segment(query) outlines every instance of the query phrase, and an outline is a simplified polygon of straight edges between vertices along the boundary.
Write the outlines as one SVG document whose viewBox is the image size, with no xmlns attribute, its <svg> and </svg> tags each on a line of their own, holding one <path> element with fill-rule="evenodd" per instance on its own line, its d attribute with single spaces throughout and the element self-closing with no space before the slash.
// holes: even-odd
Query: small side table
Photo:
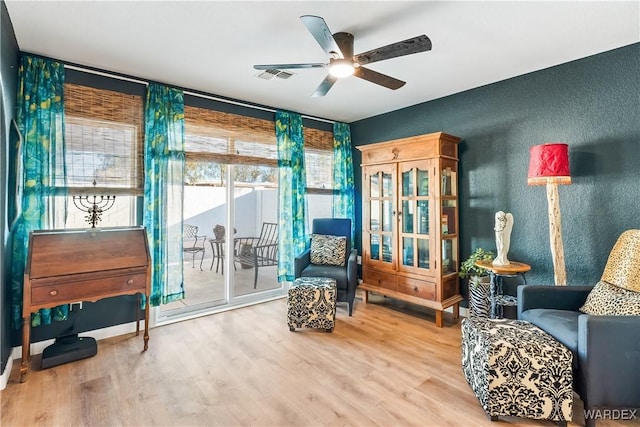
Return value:
<svg viewBox="0 0 640 427">
<path fill-rule="evenodd" d="M 222 273 L 224 276 L 224 249 L 225 239 L 208 239 L 211 246 L 213 255 L 211 264 L 210 269 L 211 271 L 215 261 L 216 263 L 216 274 L 218 271 L 220 265 L 222 261 Z"/>
<path fill-rule="evenodd" d="M 507 277 L 522 276 L 525 285 L 526 283 L 526 279 L 524 273 L 531 270 L 531 266 L 524 263 L 511 261 L 508 265 L 500 266 L 494 266 L 491 261 L 477 261 L 475 265 L 481 268 L 488 270 L 490 274 L 490 289 L 491 319 L 502 318 L 502 306 L 512 304 L 514 303 L 511 301 L 506 301 L 503 294 L 501 277 Z"/>
</svg>

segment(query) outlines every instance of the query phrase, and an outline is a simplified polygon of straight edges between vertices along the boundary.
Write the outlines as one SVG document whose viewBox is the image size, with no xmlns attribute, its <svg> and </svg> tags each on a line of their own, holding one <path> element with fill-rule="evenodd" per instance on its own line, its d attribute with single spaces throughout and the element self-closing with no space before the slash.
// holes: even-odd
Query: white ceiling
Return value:
<svg viewBox="0 0 640 427">
<path fill-rule="evenodd" d="M 461 1 L 314 1 L 171 1 L 29 1 L 5 0 L 21 50 L 92 67 L 327 119 L 350 122 L 423 102 L 613 49 L 640 41 L 640 1 L 601 1 L 572 2 L 562 1 L 509 2 Z M 295 75 L 288 79 L 259 80 L 252 64 L 279 63 L 327 62 L 326 55 L 299 19 L 303 14 L 322 15 L 332 32 L 349 32 L 355 35 L 355 54 L 426 33 L 433 43 L 432 51 L 370 64 L 368 68 L 408 82 L 396 92 L 353 77 L 337 82 L 324 98 L 314 98 L 310 96 L 326 75 L 325 69 L 294 70 Z"/>
</svg>

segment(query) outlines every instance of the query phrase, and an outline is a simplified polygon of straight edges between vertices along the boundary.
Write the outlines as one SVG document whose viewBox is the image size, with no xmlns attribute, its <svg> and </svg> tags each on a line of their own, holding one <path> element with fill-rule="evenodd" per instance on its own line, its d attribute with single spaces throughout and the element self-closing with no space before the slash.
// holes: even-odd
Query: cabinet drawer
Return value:
<svg viewBox="0 0 640 427">
<path fill-rule="evenodd" d="M 53 306 L 56 303 L 68 303 L 76 301 L 94 301 L 98 299 L 119 294 L 145 292 L 146 288 L 146 276 L 142 274 L 119 276 L 60 284 L 49 284 L 38 286 L 37 283 L 32 282 L 31 295 L 31 305 L 38 305 L 45 304 Z"/>
<path fill-rule="evenodd" d="M 403 277 L 398 277 L 398 292 L 416 297 L 431 300 L 435 300 L 435 294 L 436 296 L 435 287 L 436 289 L 435 283 L 414 279 Z"/>
<path fill-rule="evenodd" d="M 397 278 L 395 275 L 369 270 L 365 270 L 364 275 L 364 282 L 369 285 L 383 288 L 395 291 L 397 288 Z"/>
</svg>

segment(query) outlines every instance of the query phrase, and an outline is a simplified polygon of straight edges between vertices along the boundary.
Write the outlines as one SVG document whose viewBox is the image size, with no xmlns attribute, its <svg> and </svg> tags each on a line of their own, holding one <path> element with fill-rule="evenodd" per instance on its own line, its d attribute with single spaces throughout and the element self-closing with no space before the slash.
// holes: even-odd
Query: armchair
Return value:
<svg viewBox="0 0 640 427">
<path fill-rule="evenodd" d="M 356 288 L 358 284 L 357 269 L 357 250 L 351 250 L 351 220 L 344 218 L 318 218 L 313 220 L 312 233 L 320 235 L 346 236 L 346 243 L 345 260 L 344 265 L 313 264 L 311 261 L 311 249 L 308 249 L 294 259 L 294 274 L 295 278 L 304 277 L 326 277 L 335 279 L 337 286 L 337 302 L 347 302 L 349 317 L 352 313 Z"/>
<path fill-rule="evenodd" d="M 600 409 L 625 409 L 640 408 L 640 314 L 640 270 L 640 230 L 629 230 L 622 234 L 611 252 L 600 283 L 595 286 L 547 286 L 525 285 L 518 288 L 518 319 L 527 321 L 541 328 L 573 352 L 574 389 L 583 401 L 585 410 L 585 426 L 595 426 L 596 419 L 605 412 L 594 411 Z M 612 288 L 614 293 L 608 298 L 613 304 L 603 303 L 605 298 L 596 299 L 592 290 L 597 287 Z M 586 314 L 585 303 L 589 300 L 591 306 L 600 304 L 605 309 L 601 315 Z M 615 315 L 607 315 L 606 310 L 612 309 Z"/>
</svg>

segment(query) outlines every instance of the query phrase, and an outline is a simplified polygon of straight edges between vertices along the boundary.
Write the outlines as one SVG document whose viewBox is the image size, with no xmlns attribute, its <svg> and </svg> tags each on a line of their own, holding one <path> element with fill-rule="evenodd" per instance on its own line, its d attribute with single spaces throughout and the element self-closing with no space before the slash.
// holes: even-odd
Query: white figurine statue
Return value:
<svg viewBox="0 0 640 427">
<path fill-rule="evenodd" d="M 500 211 L 495 214 L 495 228 L 494 226 L 496 240 L 497 254 L 496 258 L 493 260 L 492 264 L 496 266 L 504 266 L 510 264 L 510 263 L 507 257 L 510 245 L 510 237 L 514 222 L 513 216 L 511 213 L 507 213 Z"/>
</svg>

